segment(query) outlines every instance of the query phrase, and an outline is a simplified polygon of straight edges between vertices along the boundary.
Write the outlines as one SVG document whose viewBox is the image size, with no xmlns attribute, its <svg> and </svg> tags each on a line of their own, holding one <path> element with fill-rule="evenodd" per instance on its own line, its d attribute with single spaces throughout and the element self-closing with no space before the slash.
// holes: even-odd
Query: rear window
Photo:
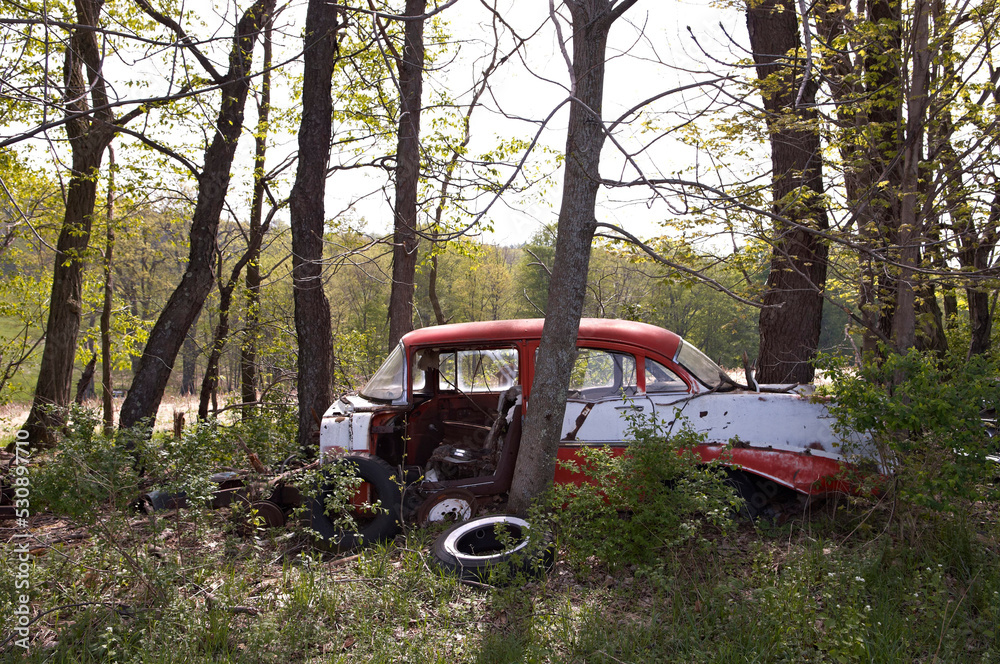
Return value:
<svg viewBox="0 0 1000 664">
<path fill-rule="evenodd" d="M 660 363 L 650 358 L 645 358 L 645 389 L 647 393 L 678 392 L 688 391 L 687 384 L 682 380 L 672 371 Z"/>
<path fill-rule="evenodd" d="M 617 395 L 636 393 L 636 361 L 632 355 L 608 350 L 583 348 L 578 351 L 571 376 L 569 389 L 571 397 L 601 398 Z"/>
</svg>

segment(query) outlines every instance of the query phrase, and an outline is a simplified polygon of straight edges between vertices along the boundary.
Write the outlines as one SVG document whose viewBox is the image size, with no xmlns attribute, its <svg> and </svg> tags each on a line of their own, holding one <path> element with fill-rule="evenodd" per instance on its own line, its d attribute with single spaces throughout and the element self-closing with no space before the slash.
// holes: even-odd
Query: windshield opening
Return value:
<svg viewBox="0 0 1000 664">
<path fill-rule="evenodd" d="M 681 342 L 676 356 L 675 361 L 682 366 L 701 383 L 710 389 L 719 389 L 724 382 L 722 377 L 727 374 L 711 359 L 695 347 L 685 342 Z"/>
<path fill-rule="evenodd" d="M 366 385 L 360 390 L 359 394 L 366 399 L 383 402 L 393 402 L 401 399 L 404 395 L 404 372 L 405 358 L 402 344 L 399 344 L 393 351 Z"/>
</svg>

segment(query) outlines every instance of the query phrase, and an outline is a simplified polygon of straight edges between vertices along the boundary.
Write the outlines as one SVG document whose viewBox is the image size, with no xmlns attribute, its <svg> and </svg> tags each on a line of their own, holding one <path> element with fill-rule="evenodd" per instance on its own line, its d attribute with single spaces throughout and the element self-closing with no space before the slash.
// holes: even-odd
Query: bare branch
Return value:
<svg viewBox="0 0 1000 664">
<path fill-rule="evenodd" d="M 172 31 L 179 37 L 179 42 L 189 49 L 217 84 L 225 83 L 225 77 L 219 73 L 203 53 L 197 48 L 194 40 L 186 34 L 182 27 L 172 19 L 153 8 L 147 0 L 133 0 L 146 14 Z"/>
<path fill-rule="evenodd" d="M 595 237 L 603 237 L 613 240 L 625 240 L 638 247 L 645 253 L 656 261 L 673 269 L 691 276 L 717 290 L 744 304 L 759 308 L 764 306 L 760 303 L 743 297 L 726 287 L 716 280 L 707 276 L 701 271 L 693 269 L 668 259 L 635 236 L 618 226 L 604 222 L 597 222 L 597 228 L 608 228 L 619 235 L 595 234 Z"/>
<path fill-rule="evenodd" d="M 332 9 L 370 15 L 383 19 L 404 22 L 409 21 L 423 21 L 436 15 L 456 4 L 460 0 L 451 0 L 443 5 L 431 11 L 421 15 L 415 16 L 398 15 L 381 12 L 371 9 L 366 9 L 331 3 L 326 5 Z"/>
</svg>

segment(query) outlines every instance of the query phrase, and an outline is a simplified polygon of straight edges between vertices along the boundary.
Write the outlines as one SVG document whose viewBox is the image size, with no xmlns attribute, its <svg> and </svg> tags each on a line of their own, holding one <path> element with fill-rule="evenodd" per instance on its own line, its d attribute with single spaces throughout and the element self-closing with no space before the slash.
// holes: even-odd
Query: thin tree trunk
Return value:
<svg viewBox="0 0 1000 664">
<path fill-rule="evenodd" d="M 573 101 L 570 107 L 562 198 L 559 216 L 554 264 L 550 284 L 548 306 L 529 396 L 529 404 L 509 499 L 509 508 L 516 513 L 524 513 L 534 498 L 542 493 L 552 482 L 564 415 L 569 380 L 576 355 L 576 343 L 586 290 L 592 239 L 596 229 L 595 207 L 600 178 L 600 157 L 605 138 L 605 130 L 601 119 L 608 34 L 613 23 L 636 0 L 626 0 L 614 8 L 614 1 L 594 0 L 587 3 L 565 3 L 571 12 L 573 29 L 571 74 Z"/>
<path fill-rule="evenodd" d="M 229 279 L 220 287 L 219 320 L 214 332 L 212 345 L 200 393 L 198 416 L 199 420 L 207 420 L 209 400 L 215 404 L 218 385 L 220 361 L 229 337 L 230 325 L 230 315 L 234 291 L 244 268 L 258 255 L 263 235 L 270 229 L 270 216 L 265 223 L 257 225 L 251 232 L 249 245 L 244 253 L 233 266 Z M 220 258 L 220 282 L 221 280 L 221 255 Z M 227 391 L 232 386 L 227 383 Z"/>
<path fill-rule="evenodd" d="M 775 223 L 771 263 L 759 318 L 760 332 L 758 381 L 762 383 L 811 382 L 814 376 L 813 362 L 819 345 L 828 250 L 824 242 L 808 229 L 827 230 L 828 224 L 823 197 L 821 149 L 815 107 L 816 84 L 814 76 L 802 85 L 806 64 L 800 61 L 799 25 L 793 0 L 766 0 L 747 6 L 747 24 L 758 77 L 762 84 L 762 94 L 771 144 L 773 206 L 776 213 L 791 220 L 793 224 Z M 788 53 L 796 53 L 796 60 L 789 61 Z"/>
<path fill-rule="evenodd" d="M 436 254 L 432 254 L 430 260 L 430 269 L 428 277 L 428 297 L 430 301 L 435 318 L 436 325 L 443 325 L 447 323 L 447 319 L 441 306 L 437 292 L 438 259 Z"/>
<path fill-rule="evenodd" d="M 106 244 L 104 254 L 104 296 L 100 322 L 102 377 L 103 429 L 105 435 L 111 435 L 114 428 L 112 369 L 112 344 L 110 331 L 114 289 L 112 268 L 115 240 L 114 217 L 114 173 L 115 161 L 113 148 L 109 146 L 109 169 L 106 212 Z"/>
<path fill-rule="evenodd" d="M 260 267 L 260 239 L 251 255 L 246 266 L 245 282 L 247 293 L 244 342 L 241 346 L 240 367 L 242 401 L 244 405 L 241 411 L 243 418 L 251 418 L 256 411 L 257 391 L 257 341 L 259 333 L 260 295 L 261 284 Z M 261 229 L 265 188 L 265 174 L 264 169 L 269 128 L 272 54 L 272 21 L 268 20 L 264 32 L 264 57 L 260 99 L 258 105 L 258 122 L 255 134 L 254 185 L 250 216 L 250 243 L 264 235 Z"/>
<path fill-rule="evenodd" d="M 414 283 L 419 238 L 417 234 L 417 193 L 420 171 L 420 125 L 422 80 L 424 57 L 422 20 L 406 21 L 404 29 L 404 47 L 402 57 L 396 57 L 400 91 L 400 106 L 398 126 L 394 215 L 393 265 L 389 309 L 389 347 L 394 347 L 403 335 L 412 330 Z M 427 0 L 406 0 L 404 15 L 419 16 L 425 13 Z"/>
<path fill-rule="evenodd" d="M 981 233 L 973 227 L 968 227 L 960 234 L 961 244 L 959 255 L 961 267 L 970 267 L 976 271 L 983 271 L 989 268 L 990 257 L 1000 238 L 997 231 L 1000 220 L 1000 184 L 996 184 L 994 192 L 993 205 Z M 992 292 L 994 303 L 996 291 L 975 283 L 970 283 L 965 289 L 969 312 L 970 330 L 971 338 L 968 357 L 990 353 L 993 316 L 993 307 L 990 300 Z"/>
<path fill-rule="evenodd" d="M 322 269 L 326 179 L 332 133 L 332 77 L 337 55 L 336 37 L 340 27 L 335 10 L 321 0 L 309 0 L 306 17 L 302 111 L 298 140 L 299 150 L 298 169 L 290 200 L 295 318 L 298 347 L 297 377 L 299 414 L 298 445 L 307 456 L 315 453 L 314 439 L 319 429 L 318 419 L 333 400 L 333 346 L 329 304 L 323 289 Z"/>
<path fill-rule="evenodd" d="M 188 331 L 185 337 L 182 347 L 182 371 L 181 388 L 180 392 L 182 396 L 189 396 L 195 394 L 196 375 L 199 352 L 199 345 L 197 340 L 198 324 L 201 314 L 199 312 Z M 138 370 L 134 367 L 133 372 Z"/>
<path fill-rule="evenodd" d="M 206 152 L 204 167 L 199 178 L 198 197 L 192 220 L 189 259 L 187 269 L 152 329 L 136 374 L 121 411 L 120 427 L 127 428 L 154 421 L 176 358 L 187 333 L 199 314 L 215 280 L 213 265 L 216 246 L 216 234 L 230 179 L 230 172 L 243 122 L 245 104 L 250 84 L 250 73 L 253 49 L 261 25 L 273 11 L 275 0 L 258 0 L 243 16 L 237 26 L 234 46 L 230 56 L 230 66 L 221 89 L 223 99 L 217 121 L 214 140 Z"/>
</svg>

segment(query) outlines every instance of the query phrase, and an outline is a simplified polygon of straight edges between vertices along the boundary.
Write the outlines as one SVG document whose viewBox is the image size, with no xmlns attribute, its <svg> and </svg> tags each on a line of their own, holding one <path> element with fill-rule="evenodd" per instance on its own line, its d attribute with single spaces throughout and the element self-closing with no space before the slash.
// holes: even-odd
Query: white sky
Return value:
<svg viewBox="0 0 1000 664">
<path fill-rule="evenodd" d="M 612 29 L 609 41 L 604 116 L 607 121 L 651 96 L 674 87 L 709 78 L 705 68 L 718 66 L 706 61 L 688 30 L 689 25 L 699 43 L 721 61 L 732 62 L 746 55 L 733 46 L 718 25 L 740 42 L 746 43 L 744 18 L 740 12 L 711 6 L 709 2 L 674 0 L 640 0 Z M 501 0 L 501 13 L 520 35 L 529 35 L 544 26 L 525 48 L 523 62 L 512 59 L 494 80 L 486 107 L 476 111 L 472 119 L 473 134 L 472 153 L 488 150 L 501 138 L 517 137 L 528 140 L 537 132 L 537 124 L 510 118 L 544 119 L 567 95 L 569 76 L 551 23 L 547 23 L 549 9 L 546 0 Z M 558 181 L 541 202 L 518 201 L 512 196 L 496 203 L 488 213 L 495 230 L 485 238 L 506 244 L 518 244 L 530 238 L 542 224 L 555 222 L 560 192 Z M 597 218 L 619 224 L 644 237 L 658 233 L 658 221 L 672 213 L 661 200 L 647 206 L 648 192 L 614 192 L 614 198 L 638 198 L 638 203 L 613 202 L 603 196 Z M 463 0 L 445 12 L 457 39 L 493 40 L 489 25 L 490 15 L 477 0 Z M 670 139 L 661 141 L 637 159 L 649 175 L 674 172 L 690 164 L 693 153 Z M 437 85 L 465 89 L 473 83 L 470 71 L 471 48 L 463 48 L 463 58 L 442 71 L 428 73 L 423 101 L 428 101 L 428 87 Z M 337 192 L 376 189 L 381 179 L 352 176 L 336 175 L 331 183 L 328 211 L 343 209 L 347 202 Z M 354 210 L 369 221 L 372 232 L 388 231 L 393 214 L 386 201 L 369 200 Z M 560 153 L 564 147 L 568 111 L 565 106 L 551 121 L 541 136 L 540 144 Z M 635 176 L 623 171 L 621 153 L 608 141 L 603 156 L 602 172 L 606 177 Z M 662 112 L 689 102 L 692 109 L 703 106 L 698 90 L 665 98 L 650 108 Z M 627 127 L 618 131 L 616 137 L 632 150 L 640 139 Z M 659 122 L 667 126 L 678 121 L 675 117 L 662 117 Z M 563 24 L 563 35 L 569 37 L 569 25 Z"/>
</svg>

